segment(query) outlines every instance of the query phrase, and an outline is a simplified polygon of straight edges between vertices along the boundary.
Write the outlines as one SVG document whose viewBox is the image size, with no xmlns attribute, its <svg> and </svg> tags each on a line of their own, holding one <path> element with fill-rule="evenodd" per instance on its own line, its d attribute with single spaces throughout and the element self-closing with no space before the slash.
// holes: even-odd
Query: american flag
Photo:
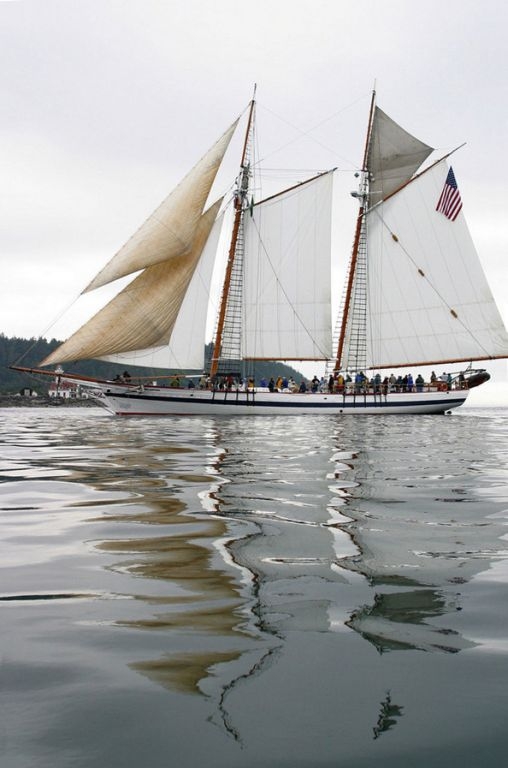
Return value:
<svg viewBox="0 0 508 768">
<path fill-rule="evenodd" d="M 455 221 L 462 207 L 462 203 L 461 198 L 453 171 L 454 170 L 450 167 L 442 192 L 435 210 L 443 213 L 446 217 L 452 221 Z"/>
</svg>

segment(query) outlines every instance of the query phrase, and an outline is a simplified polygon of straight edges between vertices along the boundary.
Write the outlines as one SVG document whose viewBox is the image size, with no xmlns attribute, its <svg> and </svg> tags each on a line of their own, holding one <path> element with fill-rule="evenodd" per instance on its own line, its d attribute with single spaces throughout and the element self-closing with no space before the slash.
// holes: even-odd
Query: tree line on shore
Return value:
<svg viewBox="0 0 508 768">
<path fill-rule="evenodd" d="M 37 367 L 43 359 L 62 342 L 55 339 L 48 340 L 40 337 L 28 339 L 17 337 L 10 337 L 0 334 L 0 394 L 17 394 L 27 387 L 41 395 L 47 394 L 49 382 L 30 375 L 11 370 L 9 365 L 20 365 L 26 367 Z M 125 366 L 96 360 L 87 360 L 65 365 L 67 370 L 87 376 L 108 379 L 112 379 L 123 372 Z M 302 377 L 298 371 L 282 363 L 262 362 L 256 364 L 254 373 L 249 370 L 249 374 L 256 377 L 271 376 Z M 148 376 L 157 379 L 158 376 L 182 373 L 176 370 L 164 370 L 153 368 L 130 367 L 129 371 L 132 376 Z M 212 344 L 208 344 L 205 349 L 205 359 L 210 359 L 212 352 Z M 196 371 L 196 375 L 202 372 Z"/>
</svg>

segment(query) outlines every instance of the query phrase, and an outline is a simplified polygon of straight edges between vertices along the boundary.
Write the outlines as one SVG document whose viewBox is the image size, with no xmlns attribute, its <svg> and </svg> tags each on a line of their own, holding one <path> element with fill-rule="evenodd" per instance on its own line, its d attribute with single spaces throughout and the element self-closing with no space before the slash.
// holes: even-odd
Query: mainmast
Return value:
<svg viewBox="0 0 508 768">
<path fill-rule="evenodd" d="M 343 367 L 342 363 L 346 333 L 352 304 L 353 291 L 358 265 L 358 258 L 361 244 L 365 239 L 365 219 L 364 215 L 367 205 L 369 182 L 368 160 L 373 121 L 376 94 L 375 89 L 372 94 L 364 153 L 361 173 L 360 192 L 353 194 L 361 201 L 358 213 L 352 252 L 349 268 L 348 278 L 341 322 L 341 327 L 336 358 L 335 369 L 339 370 Z"/>
<path fill-rule="evenodd" d="M 235 210 L 231 240 L 221 298 L 218 318 L 210 369 L 210 376 L 214 377 L 217 373 L 222 350 L 225 323 L 235 262 L 239 245 L 239 235 L 243 225 L 244 212 L 248 206 L 248 198 L 250 171 L 249 153 L 254 121 L 255 103 L 255 87 L 254 94 L 250 103 L 249 112 L 240 166 L 240 172 L 238 176 L 234 196 L 234 206 Z"/>
</svg>

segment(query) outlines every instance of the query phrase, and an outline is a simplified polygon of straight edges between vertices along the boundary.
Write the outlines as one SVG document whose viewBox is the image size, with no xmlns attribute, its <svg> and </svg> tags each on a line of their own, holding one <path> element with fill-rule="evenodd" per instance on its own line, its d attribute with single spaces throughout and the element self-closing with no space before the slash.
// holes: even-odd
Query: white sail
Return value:
<svg viewBox="0 0 508 768">
<path fill-rule="evenodd" d="M 127 242 L 96 276 L 83 292 L 86 292 L 147 267 L 181 255 L 189 251 L 193 243 L 199 221 L 213 182 L 238 122 L 238 119 L 231 126 Z"/>
<path fill-rule="evenodd" d="M 409 180 L 424 161 L 432 153 L 433 148 L 422 142 L 407 132 L 380 109 L 376 106 L 374 113 L 367 162 L 369 173 L 369 202 L 370 206 L 385 198 Z"/>
<path fill-rule="evenodd" d="M 113 355 L 168 345 L 192 279 L 221 204 L 219 199 L 201 218 L 191 252 L 147 268 L 102 309 L 43 361 L 43 365 L 81 359 L 101 358 L 112 359 Z M 196 308 L 196 321 L 204 315 L 206 324 L 206 301 L 205 308 Z M 196 367 L 202 367 L 204 339 L 204 330 L 201 336 L 201 358 Z M 181 352 L 182 346 L 175 347 L 175 354 Z M 155 365 L 151 360 L 145 361 L 144 365 Z"/>
<path fill-rule="evenodd" d="M 456 361 L 478 360 L 508 355 L 508 336 L 490 290 L 462 213 L 453 221 L 435 209 L 449 169 L 443 161 L 422 174 L 387 201 L 378 205 L 367 214 L 368 283 L 367 366 L 373 368 Z"/>
<path fill-rule="evenodd" d="M 331 271 L 330 267 L 331 247 L 331 204 L 333 173 L 329 172 L 254 206 L 252 214 L 246 213 L 245 224 L 245 255 L 243 321 L 243 353 L 245 358 L 262 359 L 325 359 L 331 355 Z"/>
</svg>

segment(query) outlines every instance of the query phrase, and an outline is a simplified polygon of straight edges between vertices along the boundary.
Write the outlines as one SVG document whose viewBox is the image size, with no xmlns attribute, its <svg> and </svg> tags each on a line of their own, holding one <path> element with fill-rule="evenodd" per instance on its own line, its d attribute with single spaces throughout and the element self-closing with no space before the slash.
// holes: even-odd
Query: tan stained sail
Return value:
<svg viewBox="0 0 508 768">
<path fill-rule="evenodd" d="M 367 168 L 369 172 L 369 208 L 385 198 L 409 180 L 424 161 L 432 153 L 433 148 L 417 139 L 402 128 L 379 108 L 375 106 L 367 159 Z"/>
<path fill-rule="evenodd" d="M 201 217 L 191 252 L 173 256 L 170 260 L 147 268 L 101 310 L 40 364 L 46 365 L 68 361 L 103 357 L 114 354 L 157 346 L 168 342 L 190 282 L 208 238 L 222 201 L 219 200 Z"/>
<path fill-rule="evenodd" d="M 197 227 L 213 182 L 238 122 L 237 119 L 231 126 L 138 230 L 97 275 L 82 293 L 84 293 L 142 269 L 175 257 L 179 258 L 192 247 Z"/>
<path fill-rule="evenodd" d="M 220 236 L 224 221 L 224 214 L 221 214 L 215 221 L 189 285 L 171 332 L 169 340 L 163 339 L 160 346 L 103 356 L 99 359 L 120 364 L 127 367 L 134 366 L 167 369 L 175 369 L 179 371 L 203 369 L 204 363 L 206 333 L 212 278 L 217 256 Z"/>
</svg>

